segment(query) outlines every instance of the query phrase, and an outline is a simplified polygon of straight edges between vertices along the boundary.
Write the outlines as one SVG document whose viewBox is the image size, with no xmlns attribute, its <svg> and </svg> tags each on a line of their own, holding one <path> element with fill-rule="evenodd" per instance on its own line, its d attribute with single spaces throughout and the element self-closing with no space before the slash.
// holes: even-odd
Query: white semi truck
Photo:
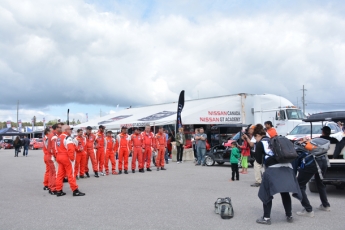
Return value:
<svg viewBox="0 0 345 230">
<path fill-rule="evenodd" d="M 241 123 L 246 124 L 255 124 L 259 123 L 264 124 L 265 121 L 271 121 L 277 131 L 279 135 L 285 136 L 289 132 L 297 125 L 302 122 L 302 119 L 306 118 L 302 111 L 295 106 L 288 100 L 280 96 L 269 94 L 258 95 L 256 94 L 238 94 L 241 98 Z"/>
</svg>

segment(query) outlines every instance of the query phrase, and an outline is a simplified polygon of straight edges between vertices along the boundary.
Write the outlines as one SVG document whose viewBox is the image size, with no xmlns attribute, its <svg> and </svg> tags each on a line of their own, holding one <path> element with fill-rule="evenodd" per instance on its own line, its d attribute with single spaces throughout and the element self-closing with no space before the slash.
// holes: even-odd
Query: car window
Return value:
<svg viewBox="0 0 345 230">
<path fill-rule="evenodd" d="M 239 140 L 241 135 L 241 132 L 238 132 L 238 133 L 230 139 L 234 140 Z"/>
<path fill-rule="evenodd" d="M 307 135 L 311 133 L 311 126 L 309 125 L 297 125 L 290 133 L 290 135 L 300 135 L 302 134 Z M 313 125 L 312 128 L 312 133 L 315 134 L 321 134 L 321 125 Z"/>
<path fill-rule="evenodd" d="M 303 115 L 302 111 L 297 109 L 287 109 L 286 111 L 288 119 L 291 120 L 295 119 L 300 120 L 306 118 L 305 115 Z"/>
<path fill-rule="evenodd" d="M 334 130 L 336 132 L 334 133 L 340 132 L 340 130 L 337 125 L 330 123 L 326 125 L 328 126 L 332 129 L 330 130 Z"/>
</svg>

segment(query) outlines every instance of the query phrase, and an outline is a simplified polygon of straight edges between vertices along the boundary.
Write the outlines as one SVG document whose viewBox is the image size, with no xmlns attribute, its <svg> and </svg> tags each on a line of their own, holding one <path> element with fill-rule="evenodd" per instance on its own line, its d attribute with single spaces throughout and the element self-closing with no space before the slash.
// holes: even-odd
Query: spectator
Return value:
<svg viewBox="0 0 345 230">
<path fill-rule="evenodd" d="M 179 131 L 176 136 L 176 140 L 177 154 L 177 164 L 182 163 L 183 153 L 184 147 L 186 143 L 185 134 L 184 136 L 183 128 L 179 128 Z"/>
<path fill-rule="evenodd" d="M 24 150 L 23 151 L 23 156 L 26 156 L 27 158 L 29 146 L 30 144 L 30 140 L 26 137 L 28 136 L 24 136 L 23 143 Z"/>
<path fill-rule="evenodd" d="M 192 136 L 192 144 L 194 155 L 195 160 L 194 163 L 198 162 L 197 161 L 197 157 L 198 159 L 197 154 L 197 146 L 196 148 L 197 144 L 197 141 L 195 139 L 196 135 L 199 133 L 199 129 L 197 128 L 196 127 L 195 132 Z"/>
<path fill-rule="evenodd" d="M 243 138 L 243 136 L 242 135 L 242 139 L 244 139 L 243 144 L 242 146 L 239 146 L 242 151 L 241 152 L 242 157 L 241 164 L 242 168 L 241 173 L 243 174 L 247 174 L 248 166 L 248 158 L 250 155 L 250 150 L 248 142 Z"/>
<path fill-rule="evenodd" d="M 276 130 L 273 126 L 272 122 L 271 121 L 267 121 L 264 123 L 266 130 L 266 131 L 271 139 L 272 138 L 273 138 L 277 136 L 278 135 Z"/>
<path fill-rule="evenodd" d="M 165 149 L 165 163 L 168 164 L 169 164 L 169 154 L 168 147 Z M 168 136 L 168 132 L 165 128 L 164 133 L 166 137 L 166 146 L 168 146 L 169 134 Z"/>
<path fill-rule="evenodd" d="M 204 130 L 201 126 L 201 128 L 199 128 L 199 133 L 195 136 L 195 140 L 198 142 L 196 144 L 198 157 L 197 162 L 195 165 L 197 166 L 202 164 L 202 166 L 205 166 L 204 157 L 206 153 L 206 142 L 207 136 L 204 132 Z"/>
<path fill-rule="evenodd" d="M 236 141 L 233 141 L 231 144 L 232 147 L 231 152 L 230 160 L 232 172 L 232 176 L 231 181 L 235 181 L 235 174 L 236 176 L 236 180 L 239 180 L 239 174 L 238 163 L 241 156 L 239 149 L 238 150 Z"/>
<path fill-rule="evenodd" d="M 319 137 L 321 138 L 329 140 L 331 144 L 337 144 L 339 142 L 336 138 L 330 137 L 331 132 L 331 128 L 327 126 L 325 126 L 321 129 L 322 131 L 322 135 Z"/>
<path fill-rule="evenodd" d="M 262 166 L 262 158 L 260 159 L 255 156 L 254 167 L 255 183 L 250 186 L 253 187 L 259 187 L 261 183 L 262 179 L 261 171 L 263 167 Z M 254 130 L 255 126 L 253 125 L 249 128 L 248 133 L 248 135 L 244 134 L 243 135 L 242 139 L 246 141 L 247 141 L 248 144 L 253 150 L 255 153 L 255 147 L 256 141 L 253 135 Z"/>
<path fill-rule="evenodd" d="M 273 196 L 278 193 L 282 194 L 281 195 L 282 201 L 285 211 L 286 219 L 289 223 L 293 222 L 292 211 L 291 198 L 289 192 L 293 193 L 294 197 L 298 198 L 300 200 L 302 199 L 302 195 L 295 175 L 293 171 L 291 163 L 286 163 L 282 164 L 277 162 L 271 149 L 268 147 L 270 139 L 266 135 L 266 133 L 261 124 L 257 124 L 254 130 L 254 136 L 256 140 L 256 148 L 255 155 L 261 159 L 265 158 L 264 162 L 266 170 L 264 172 L 258 195 L 260 199 L 263 203 L 263 209 L 264 213 L 262 217 L 256 220 L 257 223 L 262 224 L 271 225 L 270 215 L 271 213 Z"/>
<path fill-rule="evenodd" d="M 22 144 L 20 139 L 18 135 L 15 140 L 13 145 L 15 149 L 15 156 L 13 157 L 18 157 L 18 154 L 20 150 L 20 148 Z"/>
</svg>

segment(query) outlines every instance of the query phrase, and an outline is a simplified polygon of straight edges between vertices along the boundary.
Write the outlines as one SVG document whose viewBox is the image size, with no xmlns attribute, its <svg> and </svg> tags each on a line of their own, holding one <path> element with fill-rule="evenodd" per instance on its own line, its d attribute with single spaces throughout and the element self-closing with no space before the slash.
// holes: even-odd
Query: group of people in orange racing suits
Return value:
<svg viewBox="0 0 345 230">
<path fill-rule="evenodd" d="M 150 126 L 146 126 L 142 133 L 138 128 L 133 128 L 133 135 L 128 135 L 126 126 L 121 128 L 121 132 L 114 139 L 110 130 L 105 133 L 105 126 L 100 125 L 97 134 L 92 133 L 92 127 L 88 126 L 85 133 L 82 129 L 77 129 L 77 134 L 75 138 L 71 137 L 73 128 L 63 123 L 58 123 L 44 130 L 43 146 L 44 158 L 46 169 L 44 176 L 44 190 L 48 190 L 51 195 L 62 196 L 67 195 L 63 190 L 63 183 L 68 182 L 73 193 L 73 196 L 84 196 L 85 194 L 79 190 L 76 181 L 83 178 L 89 178 L 89 161 L 90 159 L 95 178 L 111 174 L 114 175 L 123 174 L 128 174 L 128 161 L 130 153 L 132 153 L 131 168 L 134 174 L 137 167 L 142 174 L 146 166 L 146 171 L 150 171 L 152 154 L 153 150 L 157 152 L 156 161 L 156 165 L 157 171 L 164 170 L 165 156 L 167 145 L 167 139 L 162 127 L 160 126 L 157 134 L 152 133 Z M 116 153 L 118 156 L 118 173 L 116 170 Z M 112 167 L 109 170 L 109 161 Z"/>
</svg>

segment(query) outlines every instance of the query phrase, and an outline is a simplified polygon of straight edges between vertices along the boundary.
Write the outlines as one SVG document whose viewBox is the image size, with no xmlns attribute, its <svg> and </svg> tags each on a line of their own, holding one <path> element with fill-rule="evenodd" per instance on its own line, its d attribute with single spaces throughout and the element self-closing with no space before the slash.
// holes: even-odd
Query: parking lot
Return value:
<svg viewBox="0 0 345 230">
<path fill-rule="evenodd" d="M 0 178 L 1 183 L 0 192 L 0 229 L 147 229 L 274 229 L 344 229 L 345 223 L 344 212 L 345 198 L 345 191 L 328 187 L 328 194 L 332 212 L 323 212 L 315 209 L 315 218 L 300 217 L 294 214 L 294 224 L 286 223 L 281 197 L 277 195 L 273 202 L 272 217 L 272 226 L 264 226 L 256 224 L 255 220 L 262 215 L 262 204 L 257 196 L 258 188 L 249 187 L 254 178 L 253 169 L 249 169 L 249 175 L 240 175 L 240 182 L 229 182 L 231 170 L 230 165 L 208 167 L 196 166 L 191 162 L 186 162 L 182 164 L 171 163 L 166 166 L 167 171 L 156 171 L 124 175 L 108 176 L 97 178 L 93 177 L 77 181 L 81 191 L 87 194 L 83 197 L 73 197 L 68 184 L 64 184 L 64 190 L 68 194 L 63 197 L 52 196 L 43 190 L 43 176 L 45 168 L 42 150 L 29 150 L 29 156 L 14 158 L 14 150 L 0 150 Z M 217 197 L 231 197 L 235 212 L 235 218 L 228 220 L 223 220 L 214 213 L 214 203 Z M 321 204 L 318 195 L 308 193 L 311 203 L 315 208 Z M 300 211 L 302 207 L 297 199 L 293 199 L 293 212 Z"/>
</svg>

